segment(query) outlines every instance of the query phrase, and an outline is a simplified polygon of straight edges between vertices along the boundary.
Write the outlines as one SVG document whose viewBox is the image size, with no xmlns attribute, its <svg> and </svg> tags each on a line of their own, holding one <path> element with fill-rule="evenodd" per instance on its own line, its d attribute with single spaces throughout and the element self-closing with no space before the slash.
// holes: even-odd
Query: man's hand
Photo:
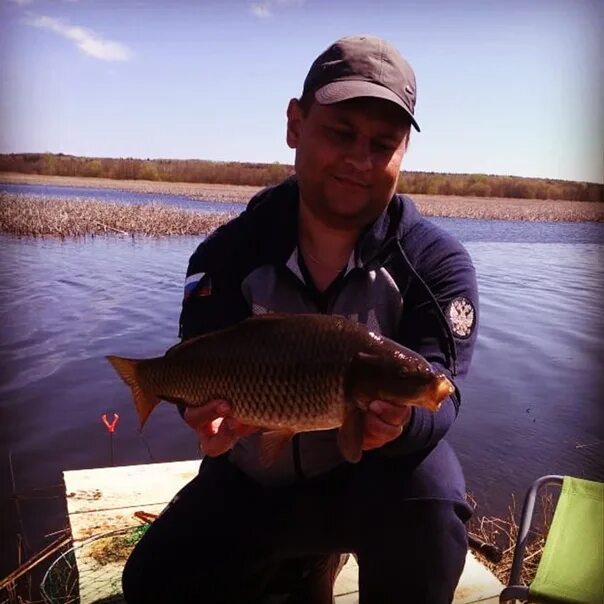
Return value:
<svg viewBox="0 0 604 604">
<path fill-rule="evenodd" d="M 239 438 L 257 430 L 257 428 L 243 424 L 229 416 L 231 412 L 228 402 L 221 400 L 215 400 L 201 407 L 187 407 L 183 415 L 186 422 L 197 434 L 202 452 L 212 457 L 220 455 L 231 449 Z"/>
<path fill-rule="evenodd" d="M 382 400 L 374 400 L 369 404 L 365 422 L 365 430 L 363 444 L 363 449 L 366 450 L 380 447 L 401 435 L 402 432 L 410 420 L 412 411 L 410 406 L 398 406 Z"/>
</svg>

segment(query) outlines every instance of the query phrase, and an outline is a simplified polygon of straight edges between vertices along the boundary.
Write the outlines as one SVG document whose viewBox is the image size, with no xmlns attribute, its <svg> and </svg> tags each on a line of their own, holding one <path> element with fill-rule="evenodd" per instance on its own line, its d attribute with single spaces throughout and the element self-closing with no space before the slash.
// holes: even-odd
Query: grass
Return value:
<svg viewBox="0 0 604 604">
<path fill-rule="evenodd" d="M 512 503 L 509 507 L 507 517 L 503 518 L 480 516 L 475 514 L 469 523 L 468 530 L 482 541 L 496 545 L 502 550 L 503 555 L 499 562 L 493 563 L 478 552 L 473 552 L 479 561 L 485 566 L 503 583 L 507 583 L 512 563 L 513 551 L 518 530 L 516 500 L 512 498 Z M 534 578 L 541 556 L 555 507 L 552 493 L 545 493 L 538 501 L 536 507 L 536 516 L 539 520 L 530 535 L 525 554 L 522 578 L 523 583 L 530 584 Z M 108 565 L 124 563 L 134 545 L 138 542 L 148 528 L 149 524 L 143 524 L 123 533 L 102 537 L 90 544 L 88 551 L 90 556 L 99 565 L 99 569 Z M 16 596 L 16 585 L 0 595 L 0 604 L 34 604 L 39 601 Z M 469 504 L 476 510 L 476 500 L 468 494 Z M 21 577 L 22 583 L 27 577 Z M 99 574 L 101 581 L 105 580 Z"/>
<path fill-rule="evenodd" d="M 92 198 L 50 199 L 39 196 L 0 193 L 0 231 L 18 235 L 67 237 L 74 236 L 113 234 L 159 236 L 208 234 L 233 215 L 227 214 L 210 214 L 187 211 L 159 204 L 125 205 L 96 200 Z"/>
<path fill-rule="evenodd" d="M 498 197 L 479 197 L 451 195 L 410 194 L 412 198 L 426 216 L 440 216 L 483 219 L 539 221 L 567 221 L 572 222 L 587 221 L 604 222 L 604 203 L 599 202 L 502 198 Z M 192 199 L 214 201 L 224 201 L 245 203 L 263 187 L 243 185 L 227 185 L 203 183 L 159 182 L 140 180 L 115 180 L 104 178 L 69 177 L 8 173 L 0 173 L 0 182 L 16 184 L 51 185 L 120 190 L 143 193 L 173 194 L 186 196 Z"/>
<path fill-rule="evenodd" d="M 101 539 L 91 545 L 89 549 L 90 555 L 95 561 L 101 565 L 105 565 L 114 562 L 125 562 L 134 546 L 142 537 L 149 527 L 149 524 L 144 524 L 133 529 L 125 534 L 119 534 L 105 539 Z"/>
<path fill-rule="evenodd" d="M 417 194 L 411 196 L 420 210 L 427 216 L 457 217 L 462 218 L 532 221 L 561 222 L 583 222 L 587 221 L 604 222 L 604 204 L 597 202 L 581 202 L 557 200 L 518 199 L 504 198 L 486 198 Z"/>
<path fill-rule="evenodd" d="M 0 193 L 0 231 L 21 236 L 43 236 L 68 237 L 111 234 L 157 236 L 186 235 L 207 235 L 236 214 L 194 212 L 158 203 L 150 204 L 125 205 L 92 198 L 50 198 L 39 195 Z M 489 205 L 482 200 L 461 198 L 433 198 L 428 200 L 418 196 L 416 203 L 426 216 L 449 216 L 467 218 L 512 220 L 583 221 L 593 220 L 604 222 L 604 205 L 585 202 L 533 202 L 533 207 L 528 207 L 526 201 L 501 200 L 501 204 Z"/>
<path fill-rule="evenodd" d="M 513 559 L 513 555 L 519 528 L 516 518 L 520 518 L 514 497 L 505 518 L 479 516 L 475 514 L 469 522 L 467 530 L 486 543 L 494 544 L 502 550 L 501 560 L 496 563 L 489 560 L 479 552 L 475 552 L 475 556 L 485 566 L 505 585 L 508 581 Z M 523 571 L 521 577 L 521 582 L 526 585 L 530 584 L 534 578 L 539 564 L 555 508 L 554 499 L 551 493 L 545 493 L 537 501 L 535 508 L 535 516 L 537 520 L 529 535 L 524 557 Z M 476 502 L 472 496 L 468 494 L 468 500 L 471 506 L 476 510 Z"/>
</svg>

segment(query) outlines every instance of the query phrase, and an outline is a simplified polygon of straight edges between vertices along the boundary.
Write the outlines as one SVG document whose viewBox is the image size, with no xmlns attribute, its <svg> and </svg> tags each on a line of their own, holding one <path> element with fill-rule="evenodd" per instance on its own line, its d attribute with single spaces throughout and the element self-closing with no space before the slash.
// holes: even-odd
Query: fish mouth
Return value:
<svg viewBox="0 0 604 604">
<path fill-rule="evenodd" d="M 415 400 L 406 402 L 406 404 L 424 407 L 430 411 L 435 412 L 439 410 L 443 401 L 455 392 L 455 388 L 450 380 L 442 373 L 437 379 L 436 383 L 431 384 L 421 391 Z"/>
<path fill-rule="evenodd" d="M 443 401 L 450 396 L 455 392 L 455 388 L 452 383 L 445 375 L 441 375 L 435 387 L 434 391 L 434 395 L 435 409 L 438 409 Z"/>
</svg>

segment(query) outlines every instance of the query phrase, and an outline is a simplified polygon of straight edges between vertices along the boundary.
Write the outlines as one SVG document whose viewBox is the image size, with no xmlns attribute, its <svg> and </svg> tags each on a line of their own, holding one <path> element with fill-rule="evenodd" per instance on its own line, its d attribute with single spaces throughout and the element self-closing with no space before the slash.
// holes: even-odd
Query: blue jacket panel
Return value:
<svg viewBox="0 0 604 604">
<path fill-rule="evenodd" d="M 392 456 L 406 455 L 430 449 L 444 436 L 455 419 L 461 402 L 460 385 L 469 368 L 476 338 L 478 321 L 478 295 L 474 268 L 467 252 L 458 240 L 422 216 L 408 196 L 395 195 L 382 217 L 367 229 L 357 245 L 358 275 L 351 275 L 351 279 L 382 273 L 394 280 L 397 293 L 402 299 L 402 309 L 395 332 L 385 334 L 421 354 L 450 377 L 457 388 L 455 394 L 445 401 L 437 413 L 414 407 L 411 420 L 403 435 L 378 450 L 377 454 Z M 249 298 L 244 294 L 242 284 L 265 266 L 283 270 L 297 246 L 297 220 L 298 190 L 295 178 L 290 178 L 279 185 L 262 191 L 254 197 L 241 215 L 218 229 L 200 245 L 190 259 L 187 277 L 193 277 L 194 288 L 184 299 L 181 316 L 181 337 L 187 338 L 231 325 L 253 314 Z M 313 467 L 305 468 L 297 463 L 297 474 L 312 475 Z M 313 444 L 308 454 L 317 448 Z M 349 304 L 359 303 L 348 299 Z"/>
</svg>

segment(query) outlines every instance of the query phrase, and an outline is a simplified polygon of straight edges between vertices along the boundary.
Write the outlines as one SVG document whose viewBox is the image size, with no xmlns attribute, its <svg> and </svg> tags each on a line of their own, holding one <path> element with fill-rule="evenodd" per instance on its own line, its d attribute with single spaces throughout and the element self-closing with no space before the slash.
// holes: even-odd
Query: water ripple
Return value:
<svg viewBox="0 0 604 604">
<path fill-rule="evenodd" d="M 0 236 L 0 308 L 2 324 L 0 335 L 0 413 L 0 442 L 14 453 L 15 470 L 21 485 L 57 484 L 64 469 L 107 465 L 107 440 L 98 415 L 109 410 L 118 410 L 122 418 L 115 445 L 119 464 L 149 462 L 148 451 L 141 443 L 129 393 L 103 357 L 107 354 L 154 357 L 176 342 L 183 281 L 188 258 L 199 242 L 195 236 L 163 239 L 101 237 L 64 241 Z M 464 467 L 470 488 L 491 513 L 505 512 L 512 493 L 521 493 L 536 476 L 549 473 L 569 473 L 604 479 L 603 389 L 604 325 L 601 304 L 604 294 L 604 246 L 583 235 L 581 224 L 569 240 L 588 238 L 588 243 L 552 243 L 549 233 L 541 240 L 496 243 L 492 225 L 482 225 L 483 235 L 491 228 L 491 242 L 475 237 L 478 226 L 469 223 L 467 245 L 477 267 L 481 300 L 481 329 L 472 368 L 464 387 L 461 413 L 450 435 Z M 156 460 L 167 461 L 196 456 L 195 440 L 171 406 L 161 405 L 145 432 Z M 521 238 L 515 226 L 515 238 L 532 239 L 535 225 L 529 223 Z"/>
</svg>

